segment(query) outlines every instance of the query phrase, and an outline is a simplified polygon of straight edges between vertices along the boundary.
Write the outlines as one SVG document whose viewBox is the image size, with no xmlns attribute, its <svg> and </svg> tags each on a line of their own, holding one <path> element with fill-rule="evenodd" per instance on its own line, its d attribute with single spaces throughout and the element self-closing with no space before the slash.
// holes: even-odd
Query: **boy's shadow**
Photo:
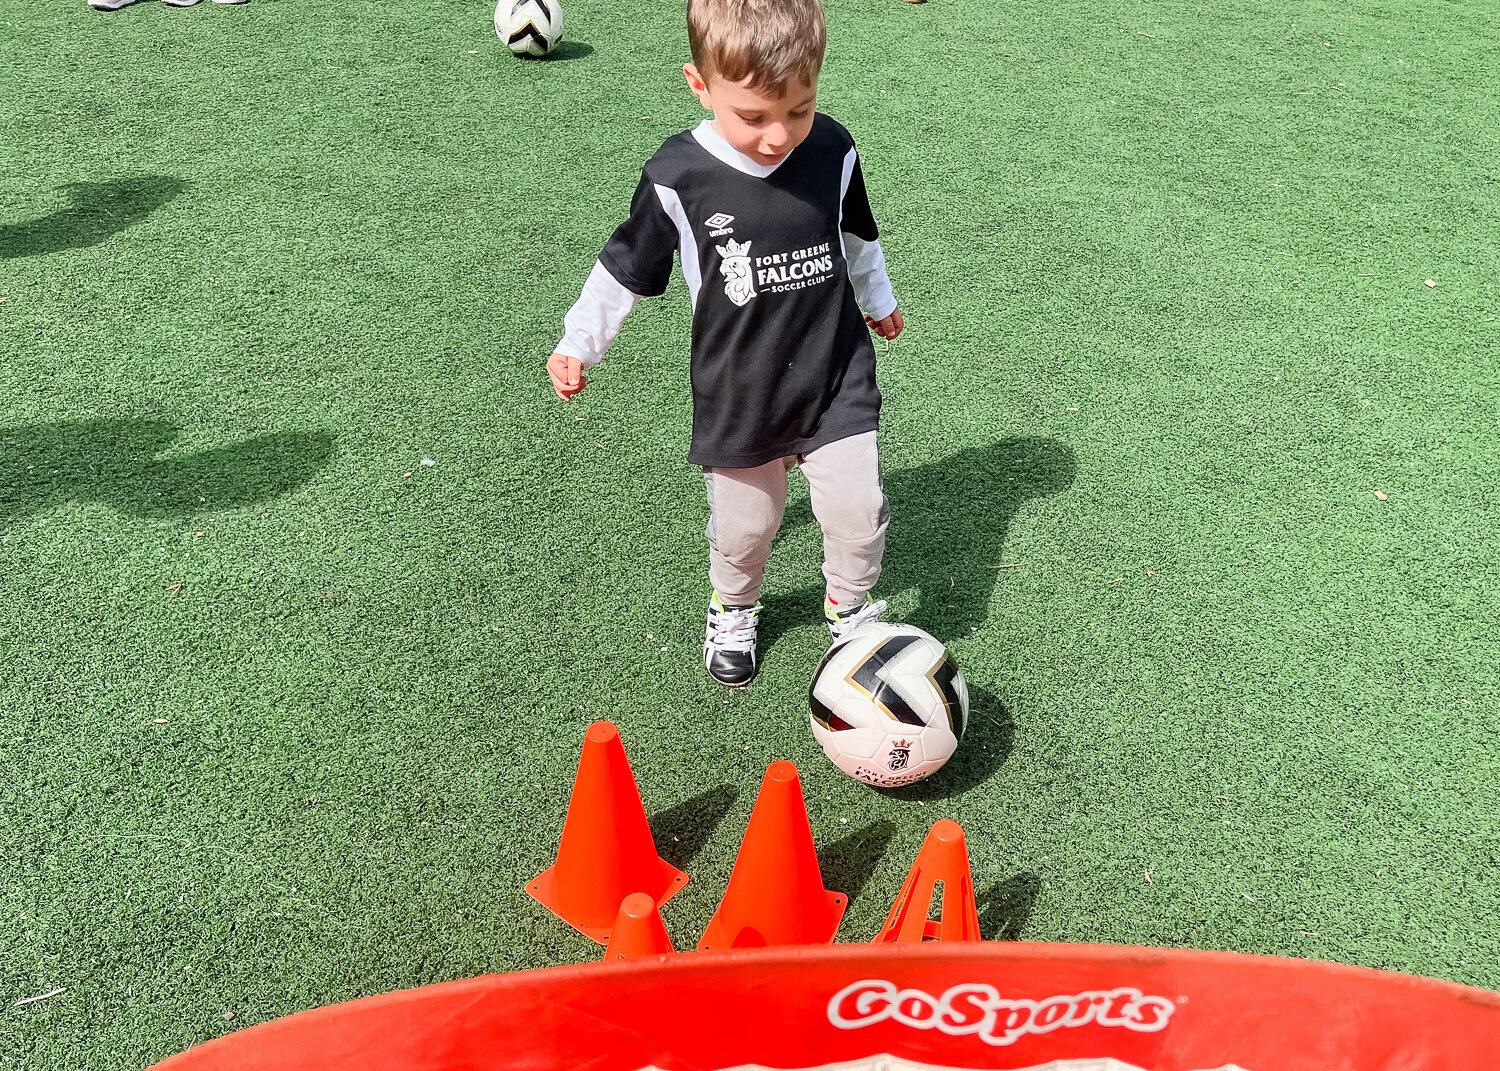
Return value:
<svg viewBox="0 0 1500 1071">
<path fill-rule="evenodd" d="M 188 183 L 175 177 L 144 175 L 99 182 L 70 183 L 60 188 L 70 204 L 47 215 L 21 223 L 0 225 L 0 259 L 18 258 L 92 246 L 143 219 L 187 189 Z"/>
<path fill-rule="evenodd" d="M 901 618 L 949 644 L 987 621 L 988 605 L 999 576 L 1009 525 L 1026 500 L 1066 491 L 1077 474 L 1074 452 L 1054 439 L 1014 436 L 987 446 L 966 449 L 937 462 L 887 475 L 884 488 L 891 504 L 892 524 L 877 594 L 886 597 L 914 589 L 917 593 L 917 606 Z M 881 791 L 897 799 L 919 800 L 948 798 L 986 781 L 1007 759 L 1014 745 L 1015 726 L 1006 703 L 974 680 L 966 680 L 970 694 L 970 715 L 964 743 L 941 771 L 909 787 Z M 790 628 L 821 623 L 822 584 L 766 597 L 761 649 L 767 650 Z M 782 532 L 815 523 L 807 498 L 801 497 L 788 508 Z"/>
<path fill-rule="evenodd" d="M 0 428 L 0 528 L 69 501 L 95 501 L 141 517 L 173 517 L 267 501 L 304 485 L 332 457 L 334 438 L 326 433 L 273 433 L 181 457 L 159 458 L 177 436 L 178 428 L 164 421 L 140 419 L 104 419 Z"/>
<path fill-rule="evenodd" d="M 988 446 L 969 448 L 935 463 L 895 473 L 885 483 L 893 517 L 883 573 L 876 592 L 894 593 L 916 588 L 919 605 L 904 619 L 947 643 L 986 623 L 991 596 L 1001 573 L 1002 556 L 1010 524 L 1026 501 L 1066 491 L 1076 476 L 1076 459 L 1070 448 L 1049 438 L 1013 437 Z"/>
<path fill-rule="evenodd" d="M 936 462 L 886 475 L 885 492 L 891 504 L 892 522 L 876 596 L 888 597 L 914 588 L 918 593 L 917 607 L 902 618 L 948 644 L 986 622 L 988 604 L 1004 563 L 1001 559 L 1010 523 L 1027 500 L 1064 492 L 1076 475 L 1076 457 L 1068 447 L 1054 439 L 1012 436 L 988 446 L 968 448 Z M 768 649 L 787 630 L 821 621 L 821 586 L 766 596 L 761 648 Z M 782 534 L 815 523 L 807 497 L 801 496 L 787 507 Z"/>
</svg>

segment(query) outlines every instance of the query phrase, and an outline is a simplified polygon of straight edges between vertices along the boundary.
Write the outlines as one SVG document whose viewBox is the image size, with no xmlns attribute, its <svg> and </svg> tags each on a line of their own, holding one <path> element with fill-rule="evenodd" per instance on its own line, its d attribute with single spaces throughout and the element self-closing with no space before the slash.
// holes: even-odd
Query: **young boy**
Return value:
<svg viewBox="0 0 1500 1071">
<path fill-rule="evenodd" d="M 714 118 L 669 139 L 646 164 L 627 218 L 600 253 L 547 367 L 555 391 L 566 401 L 587 385 L 581 369 L 599 362 L 639 297 L 663 294 L 677 252 L 693 303 L 691 373 L 694 408 L 689 462 L 703 467 L 709 503 L 710 597 L 704 651 L 708 674 L 728 686 L 745 686 L 758 672 L 755 643 L 763 572 L 786 505 L 788 471 L 799 464 L 809 482 L 812 509 L 824 533 L 825 616 L 835 641 L 880 615 L 886 604 L 868 596 L 880 573 L 889 509 L 881 487 L 876 439 L 880 402 L 870 328 L 889 341 L 903 330 L 852 138 L 840 124 L 814 110 L 827 30 L 819 0 L 689 0 L 688 19 L 692 62 L 683 67 L 690 89 Z"/>
</svg>

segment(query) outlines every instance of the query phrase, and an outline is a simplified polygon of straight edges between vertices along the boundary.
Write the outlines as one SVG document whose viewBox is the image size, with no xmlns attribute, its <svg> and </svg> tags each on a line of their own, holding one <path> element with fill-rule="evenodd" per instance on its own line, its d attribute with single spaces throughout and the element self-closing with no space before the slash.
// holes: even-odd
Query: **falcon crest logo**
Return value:
<svg viewBox="0 0 1500 1071">
<path fill-rule="evenodd" d="M 888 768 L 892 771 L 898 771 L 906 768 L 909 763 L 910 749 L 913 741 L 897 740 L 893 744 L 888 759 Z"/>
<path fill-rule="evenodd" d="M 715 246 L 722 258 L 719 269 L 726 281 L 725 294 L 738 306 L 745 306 L 756 294 L 749 252 L 751 241 L 739 243 L 731 238 L 725 246 Z"/>
</svg>

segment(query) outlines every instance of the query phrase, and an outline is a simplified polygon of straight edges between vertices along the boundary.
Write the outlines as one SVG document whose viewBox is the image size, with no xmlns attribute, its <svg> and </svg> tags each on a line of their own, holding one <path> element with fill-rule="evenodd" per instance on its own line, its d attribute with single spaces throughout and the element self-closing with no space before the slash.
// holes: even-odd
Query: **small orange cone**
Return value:
<svg viewBox="0 0 1500 1071">
<path fill-rule="evenodd" d="M 977 941 L 981 939 L 974 887 L 962 827 L 952 819 L 940 819 L 930 830 L 881 930 L 871 943 L 911 943 L 926 940 L 959 941 Z M 943 884 L 940 921 L 930 920 L 931 902 L 937 883 Z"/>
<path fill-rule="evenodd" d="M 704 950 L 782 945 L 831 943 L 847 905 L 847 896 L 824 889 L 796 766 L 788 761 L 776 761 L 767 769 L 725 894 L 697 949 Z"/>
<path fill-rule="evenodd" d="M 615 725 L 599 720 L 588 728 L 555 863 L 526 885 L 526 892 L 573 927 L 599 943 L 607 942 L 622 901 L 633 892 L 645 893 L 658 908 L 687 883 L 688 876 L 658 856 L 640 796 Z"/>
<path fill-rule="evenodd" d="M 655 902 L 645 893 L 632 893 L 624 898 L 611 932 L 604 956 L 605 962 L 675 952 Z"/>
</svg>

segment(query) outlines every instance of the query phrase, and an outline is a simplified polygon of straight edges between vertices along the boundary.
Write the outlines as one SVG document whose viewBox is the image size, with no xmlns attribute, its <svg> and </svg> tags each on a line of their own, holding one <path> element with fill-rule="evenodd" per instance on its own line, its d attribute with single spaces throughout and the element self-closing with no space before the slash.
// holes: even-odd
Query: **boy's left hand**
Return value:
<svg viewBox="0 0 1500 1071">
<path fill-rule="evenodd" d="M 876 333 L 888 341 L 893 340 L 902 332 L 904 324 L 902 315 L 899 308 L 892 311 L 890 315 L 880 320 L 873 320 L 868 314 L 864 317 L 866 324 Z"/>
</svg>

